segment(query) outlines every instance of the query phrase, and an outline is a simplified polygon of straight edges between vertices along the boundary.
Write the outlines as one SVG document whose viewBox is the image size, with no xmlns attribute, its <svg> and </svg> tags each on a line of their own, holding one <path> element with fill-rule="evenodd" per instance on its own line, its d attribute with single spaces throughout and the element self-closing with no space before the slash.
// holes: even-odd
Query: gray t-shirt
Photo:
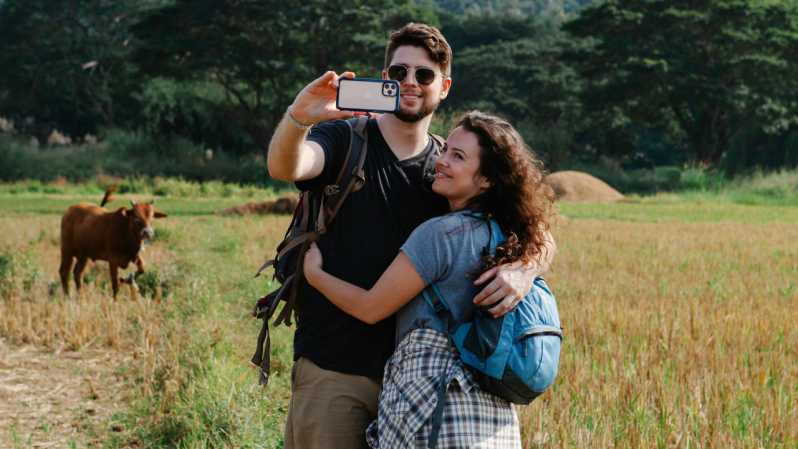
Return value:
<svg viewBox="0 0 798 449">
<path fill-rule="evenodd" d="M 489 243 L 490 234 L 485 219 L 472 216 L 469 211 L 460 211 L 431 219 L 418 226 L 401 248 L 427 285 L 435 283 L 457 321 L 462 321 L 470 318 L 474 310 L 473 298 L 479 290 L 472 282 L 480 273 L 480 262 L 483 250 Z M 423 327 L 446 332 L 444 324 L 420 294 L 398 311 L 396 339 L 397 344 L 412 330 Z"/>
</svg>

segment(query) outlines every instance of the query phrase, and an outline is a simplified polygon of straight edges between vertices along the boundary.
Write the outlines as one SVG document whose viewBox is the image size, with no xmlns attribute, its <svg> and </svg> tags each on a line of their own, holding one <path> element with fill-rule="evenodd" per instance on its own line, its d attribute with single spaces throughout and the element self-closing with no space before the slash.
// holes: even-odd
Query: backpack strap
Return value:
<svg viewBox="0 0 798 449">
<path fill-rule="evenodd" d="M 365 182 L 364 166 L 368 143 L 367 132 L 368 117 L 359 117 L 346 121 L 350 129 L 350 143 L 341 168 L 334 184 L 326 185 L 319 196 L 318 211 L 315 221 L 315 231 L 309 231 L 294 235 L 290 242 L 285 242 L 284 247 L 278 247 L 278 259 L 296 247 L 300 247 L 297 257 L 296 271 L 289 278 L 293 278 L 286 303 L 275 321 L 275 326 L 284 323 L 290 327 L 292 313 L 296 310 L 295 305 L 298 287 L 304 277 L 303 268 L 304 255 L 312 242 L 316 241 L 327 229 L 350 193 L 359 190 Z M 299 229 L 306 229 L 312 213 L 311 209 L 313 205 L 305 204 Z M 306 192 L 305 197 L 309 198 L 310 194 Z"/>
<path fill-rule="evenodd" d="M 430 185 L 434 180 L 434 169 L 435 163 L 445 145 L 445 140 L 439 135 L 430 133 L 429 136 L 432 141 L 437 144 L 437 148 L 430 152 L 425 160 L 422 172 L 425 186 Z"/>
<path fill-rule="evenodd" d="M 361 189 L 365 182 L 365 174 L 364 167 L 368 145 L 368 138 L 367 131 L 368 117 L 361 116 L 351 120 L 346 120 L 347 124 L 350 128 L 350 144 L 342 166 L 335 183 L 325 186 L 323 190 L 323 199 L 316 225 L 317 232 L 323 235 L 349 194 Z"/>
<path fill-rule="evenodd" d="M 270 369 L 270 342 L 269 321 L 275 313 L 280 300 L 284 300 L 285 304 L 275 320 L 275 326 L 283 323 L 290 326 L 292 317 L 296 312 L 296 301 L 298 286 L 303 277 L 302 263 L 306 252 L 310 244 L 324 234 L 349 194 L 363 187 L 365 180 L 364 167 L 368 144 L 367 131 L 368 117 L 360 117 L 346 122 L 350 129 L 350 143 L 341 168 L 334 183 L 326 186 L 320 190 L 302 192 L 290 225 L 281 243 L 277 248 L 276 258 L 266 261 L 257 272 L 256 277 L 269 267 L 276 266 L 276 262 L 298 248 L 296 267 L 293 272 L 285 273 L 283 278 L 275 273 L 275 277 L 283 284 L 279 289 L 259 299 L 252 314 L 263 321 L 257 342 L 256 350 L 250 362 L 260 367 L 260 385 L 268 384 Z"/>
<path fill-rule="evenodd" d="M 443 320 L 449 338 L 454 348 L 454 342 L 452 338 L 455 320 L 451 311 L 436 284 L 432 283 L 422 291 L 422 295 L 425 300 L 432 308 L 437 316 Z M 428 441 L 428 449 L 435 449 L 440 432 L 443 420 L 443 415 L 446 399 L 448 366 L 441 374 L 436 392 L 437 398 L 437 402 L 431 418 L 431 426 L 430 435 Z"/>
<path fill-rule="evenodd" d="M 428 286 L 422 292 L 422 296 L 430 306 L 438 317 L 442 319 L 452 346 L 456 348 L 453 337 L 456 324 L 456 320 L 444 297 L 441 293 L 437 285 L 433 283 Z M 437 401 L 436 406 L 431 417 L 431 426 L 430 435 L 428 441 L 428 449 L 435 449 L 442 425 L 447 389 L 448 385 L 446 383 L 447 369 L 442 373 L 437 390 Z M 495 220 L 486 219 L 489 231 L 489 242 L 486 248 L 495 251 L 496 245 L 495 233 L 497 229 L 500 237 L 501 233 Z M 477 212 L 473 215 L 478 218 L 485 218 L 482 214 Z"/>
</svg>

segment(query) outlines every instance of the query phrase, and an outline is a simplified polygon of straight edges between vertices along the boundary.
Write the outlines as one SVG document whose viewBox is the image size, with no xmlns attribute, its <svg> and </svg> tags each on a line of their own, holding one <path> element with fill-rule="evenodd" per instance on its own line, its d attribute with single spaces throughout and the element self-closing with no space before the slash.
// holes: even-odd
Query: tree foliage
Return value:
<svg viewBox="0 0 798 449">
<path fill-rule="evenodd" d="M 65 0 L 8 0 L 0 6 L 0 107 L 0 115 L 23 118 L 30 117 L 44 123 L 55 123 L 70 133 L 79 135 L 95 131 L 98 126 L 111 126 L 119 121 L 120 109 L 115 99 L 119 93 L 129 91 L 132 67 L 125 62 L 130 49 L 127 25 L 134 19 L 135 9 L 132 2 L 124 0 L 69 1 Z"/>
<path fill-rule="evenodd" d="M 574 72 L 559 59 L 560 47 L 563 43 L 554 35 L 526 33 L 523 38 L 487 40 L 481 45 L 466 45 L 457 55 L 455 69 L 453 74 L 455 82 L 451 97 L 447 101 L 447 107 L 457 110 L 476 108 L 502 113 L 509 118 L 530 119 L 545 125 L 556 124 L 563 116 L 578 106 L 572 102 L 575 98 L 572 90 L 578 83 Z"/>
<path fill-rule="evenodd" d="M 414 20 L 440 26 L 454 50 L 453 88 L 441 111 L 446 118 L 473 107 L 497 113 L 516 123 L 528 141 L 556 167 L 606 156 L 630 169 L 697 161 L 738 173 L 751 165 L 773 168 L 796 163 L 798 123 L 798 21 L 797 3 L 764 0 L 353 0 L 344 4 L 316 0 L 0 0 L 0 116 L 13 119 L 19 131 L 44 137 L 55 127 L 75 137 L 109 127 L 163 137 L 164 142 L 189 139 L 201 148 L 221 149 L 236 156 L 263 150 L 278 120 L 301 87 L 327 70 L 355 70 L 359 76 L 379 77 L 388 32 Z"/>
<path fill-rule="evenodd" d="M 594 45 L 571 52 L 566 56 L 586 82 L 580 102 L 597 123 L 608 128 L 621 128 L 632 123 L 663 129 L 685 138 L 692 159 L 711 165 L 718 163 L 738 128 L 754 119 L 764 129 L 774 132 L 783 131 L 798 120 L 796 53 L 798 49 L 798 14 L 795 6 L 787 2 L 764 2 L 753 0 L 610 0 L 586 10 L 563 28 L 574 37 L 588 40 Z"/>
<path fill-rule="evenodd" d="M 266 0 L 177 0 L 173 5 L 154 9 L 132 29 L 139 42 L 135 59 L 145 73 L 178 80 L 211 82 L 219 85 L 227 95 L 225 106 L 230 117 L 245 128 L 259 147 L 265 147 L 271 132 L 287 106 L 302 86 L 326 70 L 378 68 L 374 63 L 385 41 L 384 23 L 396 18 L 396 14 L 412 14 L 414 8 L 407 2 L 388 0 L 373 1 L 357 0 L 342 5 L 319 0 L 302 1 Z"/>
</svg>

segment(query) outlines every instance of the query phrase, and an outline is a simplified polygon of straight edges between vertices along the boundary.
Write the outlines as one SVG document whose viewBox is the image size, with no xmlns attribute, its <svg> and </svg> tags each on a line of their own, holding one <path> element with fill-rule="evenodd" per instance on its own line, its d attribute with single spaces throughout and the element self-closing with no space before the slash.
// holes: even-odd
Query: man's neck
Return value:
<svg viewBox="0 0 798 449">
<path fill-rule="evenodd" d="M 377 118 L 377 123 L 384 138 L 391 150 L 399 160 L 409 159 L 422 153 L 428 144 L 428 131 L 432 118 L 432 114 L 416 122 L 410 123 L 402 121 L 392 114 L 383 114 Z"/>
</svg>

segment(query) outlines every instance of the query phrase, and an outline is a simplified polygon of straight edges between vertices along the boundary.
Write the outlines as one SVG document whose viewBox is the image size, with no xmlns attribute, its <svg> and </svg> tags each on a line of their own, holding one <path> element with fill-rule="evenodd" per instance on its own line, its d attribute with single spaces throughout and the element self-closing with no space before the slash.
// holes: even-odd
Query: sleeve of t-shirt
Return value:
<svg viewBox="0 0 798 449">
<path fill-rule="evenodd" d="M 434 218 L 421 224 L 414 230 L 400 249 L 410 260 L 417 272 L 428 286 L 447 276 L 452 263 L 453 255 L 451 237 L 446 231 L 446 218 Z"/>
<path fill-rule="evenodd" d="M 325 161 L 322 173 L 318 176 L 309 180 L 297 181 L 295 184 L 298 189 L 302 191 L 318 189 L 326 185 L 333 184 L 343 164 L 343 161 L 350 143 L 350 129 L 348 124 L 342 120 L 335 120 L 316 125 L 312 128 L 307 140 L 312 141 L 320 145 L 324 153 Z"/>
</svg>

